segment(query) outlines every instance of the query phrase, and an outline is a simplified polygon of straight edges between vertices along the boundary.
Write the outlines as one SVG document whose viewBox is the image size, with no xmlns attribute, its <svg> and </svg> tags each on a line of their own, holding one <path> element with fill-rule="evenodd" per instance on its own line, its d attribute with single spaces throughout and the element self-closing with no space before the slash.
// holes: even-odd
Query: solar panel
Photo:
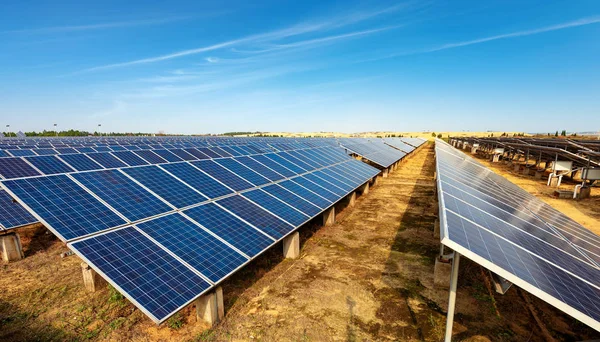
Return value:
<svg viewBox="0 0 600 342">
<path fill-rule="evenodd" d="M 204 202 L 207 198 L 189 186 L 175 178 L 156 166 L 144 166 L 140 167 L 122 169 L 123 171 L 165 200 L 177 208 L 181 208 Z"/>
<path fill-rule="evenodd" d="M 69 147 L 65 147 L 63 148 L 55 148 L 56 151 L 60 154 L 69 154 L 78 153 L 78 151 L 73 148 Z"/>
<path fill-rule="evenodd" d="M 285 178 L 282 175 L 253 159 L 250 157 L 244 156 L 233 158 L 237 161 L 257 173 L 271 181 L 275 181 Z"/>
<path fill-rule="evenodd" d="M 66 155 L 62 155 L 57 158 L 61 159 L 78 171 L 83 171 L 96 170 L 103 169 L 103 166 L 102 166 L 84 154 L 70 154 Z"/>
<path fill-rule="evenodd" d="M 236 150 L 228 146 L 220 146 L 220 149 L 226 152 L 232 156 L 241 156 L 245 154 L 243 153 L 242 153 L 238 150 Z"/>
<path fill-rule="evenodd" d="M 210 150 L 222 157 L 232 157 L 232 155 L 220 148 L 216 146 L 214 146 L 208 149 Z"/>
<path fill-rule="evenodd" d="M 169 162 L 176 162 L 184 160 L 173 153 L 165 149 L 156 149 L 152 151 Z"/>
<path fill-rule="evenodd" d="M 281 165 L 294 173 L 294 175 L 300 174 L 306 172 L 306 170 L 300 167 L 277 154 L 271 153 L 267 154 L 264 155 L 264 156 L 277 163 Z M 255 157 L 254 155 L 253 158 Z"/>
<path fill-rule="evenodd" d="M 294 172 L 269 158 L 264 155 L 254 155 L 250 157 L 247 158 L 250 158 L 256 161 L 281 175 L 285 177 L 291 177 L 296 175 L 297 173 Z"/>
<path fill-rule="evenodd" d="M 208 159 L 212 158 L 210 157 L 204 153 L 195 148 L 187 148 L 183 150 L 191 155 L 192 155 L 196 158 L 194 159 L 200 159 L 200 160 L 204 159 Z"/>
<path fill-rule="evenodd" d="M 583 238 L 586 229 L 511 183 L 480 165 L 471 161 L 470 157 L 456 151 L 440 140 L 436 140 L 436 152 L 438 183 L 438 194 L 442 211 L 441 224 L 441 242 L 504 278 L 593 327 L 600 325 L 600 270 L 598 266 L 597 241 L 592 242 L 592 233 Z M 543 219 L 549 212 L 558 224 L 552 223 Z"/>
<path fill-rule="evenodd" d="M 248 260 L 248 259 L 220 240 L 195 224 L 178 214 L 174 214 L 165 216 L 136 225 L 137 227 L 199 272 L 213 282 L 217 282 L 224 278 Z"/>
<path fill-rule="evenodd" d="M 55 150 L 50 148 L 39 148 L 34 151 L 39 155 L 55 155 L 59 153 Z"/>
<path fill-rule="evenodd" d="M 253 185 L 215 162 L 211 160 L 203 160 L 201 161 L 191 162 L 191 164 L 197 167 L 211 176 L 234 190 L 239 191 L 246 189 L 252 188 Z"/>
<path fill-rule="evenodd" d="M 222 156 L 213 151 L 208 148 L 206 148 L 198 147 L 197 150 L 204 154 L 209 158 L 219 158 Z"/>
<path fill-rule="evenodd" d="M 18 203 L 14 201 L 10 195 L 5 191 L 0 191 L 0 225 L 5 229 L 9 229 L 18 227 L 30 224 L 36 223 L 37 219 L 34 217 L 24 208 Z"/>
<path fill-rule="evenodd" d="M 40 171 L 47 175 L 65 173 L 76 171 L 55 156 L 38 156 L 36 157 L 25 157 L 26 160 L 33 165 Z"/>
<path fill-rule="evenodd" d="M 79 148 L 74 148 L 80 153 L 91 153 L 96 152 L 93 148 L 89 147 L 77 147 Z"/>
<path fill-rule="evenodd" d="M 149 163 L 137 155 L 130 151 L 119 151 L 111 153 L 116 157 L 130 166 L 134 166 L 149 165 Z"/>
<path fill-rule="evenodd" d="M 298 177 L 294 177 L 291 181 L 315 193 L 331 202 L 335 202 L 341 198 L 340 196 L 335 193 L 330 191 L 326 188 L 322 186 L 312 182 L 306 178 L 302 176 Z"/>
<path fill-rule="evenodd" d="M 154 243 L 133 227 L 129 227 L 99 235 L 72 243 L 70 247 L 80 256 L 99 271 L 108 280 L 137 306 L 157 323 L 163 322 L 171 315 L 188 304 L 200 294 L 209 288 L 210 284 Z"/>
<path fill-rule="evenodd" d="M 301 197 L 324 210 L 330 206 L 331 206 L 332 202 L 305 188 L 290 180 L 288 180 L 277 184 L 280 186 L 288 190 L 296 195 Z"/>
<path fill-rule="evenodd" d="M 109 153 L 103 152 L 105 153 L 90 153 L 86 155 L 89 157 L 100 164 L 106 168 L 119 168 L 128 166 Z"/>
<path fill-rule="evenodd" d="M 16 157 L 33 156 L 37 155 L 33 150 L 29 149 L 11 149 L 7 150 L 10 154 Z"/>
<path fill-rule="evenodd" d="M 301 151 L 289 151 L 281 154 L 286 158 L 286 154 L 295 158 L 310 166 L 310 167 L 311 168 L 306 170 L 311 170 L 323 167 L 327 164 L 323 162 L 316 159 L 312 159 L 304 155 L 305 151 L 299 152 Z M 302 167 L 304 166 L 302 165 L 298 165 Z"/>
<path fill-rule="evenodd" d="M 224 185 L 201 171 L 195 167 L 187 163 L 176 163 L 172 164 L 165 164 L 160 166 L 167 171 L 202 193 L 202 194 L 211 199 L 227 195 L 233 193 L 234 191 Z"/>
<path fill-rule="evenodd" d="M 264 191 L 260 189 L 254 190 L 242 193 L 243 196 L 278 216 L 293 225 L 298 227 L 310 219 L 310 217 L 298 210 Z"/>
<path fill-rule="evenodd" d="M 127 222 L 65 175 L 56 175 L 44 177 L 28 178 L 4 181 L 3 185 L 35 213 L 44 222 L 48 222 L 47 227 L 54 230 L 56 234 L 66 240 L 97 232 L 109 228 L 125 224 Z"/>
<path fill-rule="evenodd" d="M 273 239 L 260 232 L 246 223 L 235 217 L 220 207 L 213 203 L 206 204 L 183 211 L 185 214 L 195 221 L 247 255 L 253 257 L 275 242 Z"/>
<path fill-rule="evenodd" d="M 303 213 L 311 217 L 318 215 L 321 212 L 321 208 L 311 203 L 280 186 L 276 184 L 272 184 L 261 189 L 291 206 L 298 209 Z"/>
<path fill-rule="evenodd" d="M 322 187 L 327 189 L 329 191 L 334 193 L 340 197 L 340 198 L 349 193 L 345 190 L 333 184 L 322 178 L 321 178 L 314 174 L 307 174 L 300 177 L 305 178 L 316 184 L 317 184 Z"/>
<path fill-rule="evenodd" d="M 141 157 L 152 164 L 157 164 L 166 163 L 166 160 L 162 158 L 150 150 L 138 150 L 140 151 L 136 151 L 132 152 L 134 153 Z"/>
<path fill-rule="evenodd" d="M 104 146 L 97 146 L 93 147 L 95 151 L 100 152 L 110 152 L 113 150 L 108 147 Z"/>
<path fill-rule="evenodd" d="M 11 157 L 7 158 L 0 158 L 0 175 L 6 179 L 25 177 L 32 176 L 40 175 L 40 173 L 20 158 L 14 158 Z"/>
<path fill-rule="evenodd" d="M 348 193 L 355 188 L 347 182 L 347 180 L 334 173 L 332 173 L 326 169 L 322 169 L 313 173 L 312 174 L 342 189 L 347 193 Z"/>
<path fill-rule="evenodd" d="M 136 183 L 119 171 L 114 169 L 72 174 L 74 178 L 99 197 L 106 202 L 131 221 L 135 221 L 168 212 L 172 210 L 168 205 Z"/>
<path fill-rule="evenodd" d="M 317 168 L 316 166 L 313 166 L 306 163 L 293 156 L 286 152 L 279 152 L 276 154 L 280 156 L 284 159 L 296 165 L 302 169 L 304 170 L 300 173 L 313 170 Z"/>
<path fill-rule="evenodd" d="M 193 160 L 197 160 L 199 158 L 197 158 L 193 155 L 187 152 L 182 149 L 170 149 L 172 150 L 168 150 L 180 158 L 187 161 Z"/>
<path fill-rule="evenodd" d="M 224 158 L 222 159 L 215 160 L 215 162 L 226 168 L 233 173 L 256 186 L 259 186 L 271 182 L 266 178 L 257 173 L 233 159 L 229 158 Z"/>
<path fill-rule="evenodd" d="M 267 211 L 244 198 L 238 195 L 237 195 L 218 200 L 217 203 L 244 220 L 276 239 L 279 239 L 286 235 L 295 227 L 283 221 Z"/>
</svg>

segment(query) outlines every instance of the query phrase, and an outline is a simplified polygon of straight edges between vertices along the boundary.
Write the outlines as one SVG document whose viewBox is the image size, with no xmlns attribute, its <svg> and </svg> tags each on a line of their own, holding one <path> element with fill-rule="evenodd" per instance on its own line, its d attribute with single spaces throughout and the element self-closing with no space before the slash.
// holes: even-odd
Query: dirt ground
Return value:
<svg viewBox="0 0 600 342">
<path fill-rule="evenodd" d="M 76 256 L 60 258 L 66 247 L 42 228 L 20 231 L 26 255 L 25 260 L 1 266 L 0 275 L 0 341 L 60 340 L 213 341 L 440 341 L 444 332 L 448 291 L 433 286 L 433 267 L 439 244 L 432 234 L 437 207 L 434 197 L 434 159 L 433 144 L 429 144 L 372 188 L 368 195 L 359 196 L 354 207 L 342 208 L 347 204 L 340 204 L 336 225 L 321 227 L 316 221 L 301 229 L 301 258 L 294 260 L 283 260 L 280 246 L 273 247 L 223 284 L 226 313 L 225 319 L 211 330 L 196 320 L 190 307 L 161 326 L 156 326 L 124 298 L 111 288 L 93 293 L 86 293 L 81 280 L 80 261 Z M 544 334 L 566 341 L 600 338 L 598 333 L 516 287 L 511 288 L 505 295 L 498 295 L 490 289 L 487 272 L 463 257 L 461 263 L 454 330 L 456 341 L 545 341 Z M 598 220 L 598 213 L 582 205 L 575 220 Z M 556 203 L 559 210 L 569 209 L 564 203 Z M 579 206 L 579 201 L 568 205 Z"/>
</svg>

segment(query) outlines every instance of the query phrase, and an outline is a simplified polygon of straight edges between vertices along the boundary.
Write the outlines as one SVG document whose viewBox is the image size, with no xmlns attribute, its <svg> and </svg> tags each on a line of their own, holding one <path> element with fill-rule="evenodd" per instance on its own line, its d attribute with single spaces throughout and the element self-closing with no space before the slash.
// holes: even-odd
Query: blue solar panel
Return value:
<svg viewBox="0 0 600 342">
<path fill-rule="evenodd" d="M 25 177 L 32 176 L 40 175 L 40 173 L 20 158 L 8 157 L 10 158 L 0 158 L 0 175 L 6 179 Z"/>
<path fill-rule="evenodd" d="M 137 155 L 130 151 L 117 151 L 112 154 L 130 166 L 139 166 L 146 165 L 150 164 Z"/>
<path fill-rule="evenodd" d="M 228 188 L 188 163 L 175 163 L 171 164 L 165 164 L 160 166 L 175 176 L 196 189 L 209 198 L 216 198 L 235 192 Z"/>
<path fill-rule="evenodd" d="M 249 256 L 253 257 L 275 242 L 274 241 L 213 203 L 209 203 L 204 205 L 188 209 L 184 213 L 207 229 L 214 233 Z"/>
<path fill-rule="evenodd" d="M 257 173 L 271 181 L 275 181 L 285 178 L 282 175 L 272 170 L 260 163 L 250 157 L 244 156 L 234 158 L 235 160 L 256 172 Z"/>
<path fill-rule="evenodd" d="M 58 157 L 67 163 L 78 171 L 84 171 L 104 169 L 101 165 L 97 163 L 86 155 L 84 154 L 71 154 L 67 155 L 62 155 Z"/>
<path fill-rule="evenodd" d="M 33 150 L 29 149 L 11 149 L 6 151 L 10 152 L 9 153 L 16 157 L 32 156 L 37 155 Z"/>
<path fill-rule="evenodd" d="M 202 153 L 206 155 L 210 158 L 220 158 L 221 156 L 217 153 L 213 151 L 208 148 L 198 147 L 197 150 L 198 150 Z"/>
<path fill-rule="evenodd" d="M 317 168 L 318 167 L 310 165 L 295 157 L 286 152 L 278 152 L 277 154 L 286 160 L 296 165 L 304 170 L 302 173 L 304 172 L 313 170 Z"/>
<path fill-rule="evenodd" d="M 310 217 L 291 206 L 265 192 L 260 189 L 250 191 L 242 193 L 242 195 L 283 219 L 293 225 L 298 227 L 308 220 L 310 219 Z"/>
<path fill-rule="evenodd" d="M 243 219 L 276 239 L 279 239 L 287 234 L 295 227 L 283 221 L 267 211 L 244 198 L 237 195 L 222 199 L 216 202 Z"/>
<path fill-rule="evenodd" d="M 169 162 L 176 162 L 184 160 L 173 153 L 165 149 L 156 149 L 152 151 Z"/>
<path fill-rule="evenodd" d="M 232 157 L 232 155 L 220 148 L 215 146 L 211 147 L 208 149 L 210 150 L 222 157 Z"/>
<path fill-rule="evenodd" d="M 39 155 L 54 155 L 58 154 L 58 152 L 51 148 L 39 148 L 34 151 Z"/>
<path fill-rule="evenodd" d="M 117 170 L 103 170 L 99 171 L 73 174 L 73 177 L 131 221 L 135 221 L 167 212 L 172 210 L 172 208 Z"/>
<path fill-rule="evenodd" d="M 355 187 L 353 183 L 344 177 L 340 176 L 339 174 L 332 171 L 328 169 L 323 169 L 313 173 L 316 175 L 326 180 L 347 191 L 353 191 Z"/>
<path fill-rule="evenodd" d="M 211 286 L 203 279 L 176 259 L 163 250 L 134 228 L 125 228 L 73 243 L 71 247 L 86 259 L 102 273 L 142 310 L 150 314 L 155 322 L 161 322 L 206 290 Z"/>
<path fill-rule="evenodd" d="M 297 173 L 294 172 L 289 169 L 286 168 L 280 164 L 268 158 L 264 155 L 254 155 L 250 157 L 248 158 L 250 158 L 257 161 L 263 165 L 286 177 L 291 177 L 296 175 Z"/>
<path fill-rule="evenodd" d="M 289 191 L 283 188 L 276 184 L 272 184 L 261 189 L 265 191 L 293 207 L 296 208 L 305 214 L 311 217 L 318 215 L 322 211 L 320 208 Z"/>
<path fill-rule="evenodd" d="M 184 261 L 193 267 L 213 282 L 217 282 L 246 262 L 248 259 L 195 224 L 178 214 L 174 214 L 165 216 L 136 225 L 136 226 Z"/>
<path fill-rule="evenodd" d="M 272 153 L 271 153 L 263 155 L 266 157 L 279 164 L 288 169 L 294 173 L 294 175 L 300 174 L 306 172 L 306 170 L 281 157 L 280 155 Z"/>
<path fill-rule="evenodd" d="M 337 163 L 337 161 L 326 155 L 320 153 L 319 150 L 321 149 L 309 149 L 300 151 L 305 157 L 309 158 L 314 161 L 319 163 L 322 167 L 331 165 Z"/>
<path fill-rule="evenodd" d="M 199 159 L 192 155 L 182 149 L 170 149 L 169 151 L 176 155 L 182 159 L 188 161 L 192 160 L 196 160 Z"/>
<path fill-rule="evenodd" d="M 132 152 L 134 153 L 141 157 L 152 164 L 155 164 L 166 163 L 166 160 L 162 158 L 156 154 L 152 151 L 148 150 L 141 150 L 140 151 L 136 151 Z"/>
<path fill-rule="evenodd" d="M 340 198 L 348 194 L 349 191 L 343 189 L 329 182 L 322 178 L 321 178 L 314 174 L 307 174 L 302 176 L 303 177 L 320 186 L 327 189 L 329 191 L 334 193 L 340 197 Z"/>
<path fill-rule="evenodd" d="M 239 191 L 253 187 L 253 185 L 211 160 L 203 160 L 201 161 L 191 162 L 192 164 L 221 182 L 233 189 Z"/>
<path fill-rule="evenodd" d="M 80 153 L 91 153 L 96 152 L 93 148 L 89 147 L 77 147 L 79 148 L 74 148 Z"/>
<path fill-rule="evenodd" d="M 123 151 L 127 150 L 126 148 L 121 146 L 115 145 L 111 146 L 110 145 L 110 149 L 113 151 Z"/>
<path fill-rule="evenodd" d="M 339 179 L 353 186 L 354 187 L 361 185 L 365 182 L 365 180 L 358 176 L 354 174 L 348 172 L 343 168 L 342 167 L 343 164 L 338 164 L 327 168 L 325 172 L 329 171 L 332 175 L 334 174 L 338 175 Z"/>
<path fill-rule="evenodd" d="M 331 206 L 332 202 L 305 188 L 295 183 L 290 180 L 282 182 L 278 184 L 296 195 L 301 197 L 310 202 L 323 209 L 325 209 L 330 206 Z"/>
<path fill-rule="evenodd" d="M 327 164 L 317 159 L 312 159 L 308 157 L 305 153 L 307 152 L 303 150 L 298 150 L 296 151 L 290 151 L 284 152 L 289 155 L 294 157 L 299 160 L 308 165 L 313 169 L 324 167 Z"/>
<path fill-rule="evenodd" d="M 123 171 L 176 207 L 181 208 L 199 203 L 204 202 L 207 198 L 201 194 L 170 175 L 156 166 L 147 166 L 123 169 Z"/>
<path fill-rule="evenodd" d="M 29 207 L 58 234 L 65 240 L 68 240 L 105 229 L 125 224 L 124 220 L 65 175 L 52 176 L 4 181 L 4 185 Z"/>
<path fill-rule="evenodd" d="M 37 219 L 34 217 L 24 208 L 18 203 L 14 201 L 10 195 L 5 191 L 0 191 L 0 224 L 6 229 L 17 227 L 37 222 Z"/>
<path fill-rule="evenodd" d="M 98 152 L 110 152 L 113 150 L 106 146 L 95 146 L 92 148 Z"/>
<path fill-rule="evenodd" d="M 331 202 L 335 202 L 341 198 L 341 197 L 333 192 L 329 191 L 326 187 L 323 187 L 307 179 L 302 176 L 294 178 L 290 180 L 295 183 L 296 183 L 309 190 L 317 194 Z"/>
<path fill-rule="evenodd" d="M 25 159 L 46 175 L 73 172 L 76 171 L 70 167 L 55 156 L 38 156 L 36 157 L 25 157 Z"/>
<path fill-rule="evenodd" d="M 271 182 L 266 178 L 255 172 L 233 159 L 229 158 L 219 159 L 214 161 L 226 168 L 233 173 L 256 186 L 259 186 Z"/>
<path fill-rule="evenodd" d="M 91 158 L 106 168 L 115 168 L 126 167 L 127 165 L 122 162 L 112 155 L 108 153 L 104 152 L 105 153 L 90 153 L 86 155 Z"/>
<path fill-rule="evenodd" d="M 209 159 L 212 157 L 210 157 L 204 153 L 195 148 L 188 148 L 184 149 L 184 151 L 192 155 L 198 159 Z"/>
<path fill-rule="evenodd" d="M 239 150 L 231 148 L 230 146 L 220 146 L 220 149 L 228 153 L 232 156 L 238 156 L 245 155 L 239 151 Z"/>
<path fill-rule="evenodd" d="M 64 148 L 55 148 L 56 151 L 60 154 L 68 154 L 79 153 L 74 148 L 66 147 Z"/>
</svg>

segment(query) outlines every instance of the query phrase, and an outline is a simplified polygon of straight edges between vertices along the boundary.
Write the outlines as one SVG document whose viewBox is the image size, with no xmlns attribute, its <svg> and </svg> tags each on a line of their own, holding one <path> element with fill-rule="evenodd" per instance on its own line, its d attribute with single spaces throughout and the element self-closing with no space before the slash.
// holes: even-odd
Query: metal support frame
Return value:
<svg viewBox="0 0 600 342">
<path fill-rule="evenodd" d="M 456 295 L 460 254 L 455 251 L 452 263 L 452 269 L 450 283 L 449 296 L 448 305 L 446 326 L 445 337 L 444 342 L 451 342 L 452 335 L 452 331 L 454 316 L 456 300 Z"/>
</svg>

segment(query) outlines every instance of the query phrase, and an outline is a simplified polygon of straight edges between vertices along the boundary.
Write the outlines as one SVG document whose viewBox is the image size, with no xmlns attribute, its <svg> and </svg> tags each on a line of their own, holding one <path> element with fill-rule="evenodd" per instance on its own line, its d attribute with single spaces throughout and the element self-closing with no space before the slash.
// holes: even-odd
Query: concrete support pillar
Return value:
<svg viewBox="0 0 600 342">
<path fill-rule="evenodd" d="M 531 169 L 532 168 L 525 167 L 522 172 L 523 175 L 530 175 Z"/>
<path fill-rule="evenodd" d="M 549 185 L 551 187 L 558 187 L 560 177 L 556 176 L 550 178 L 548 186 Z"/>
<path fill-rule="evenodd" d="M 364 184 L 359 188 L 359 192 L 362 194 L 360 195 L 365 195 L 369 193 L 370 187 L 368 182 Z"/>
<path fill-rule="evenodd" d="M 323 226 L 329 226 L 334 224 L 335 222 L 335 207 L 332 207 L 327 210 L 324 211 L 322 215 L 323 215 Z"/>
<path fill-rule="evenodd" d="M 377 176 L 373 178 L 372 181 L 373 185 L 378 185 L 379 181 L 379 176 Z"/>
<path fill-rule="evenodd" d="M 541 180 L 544 173 L 541 171 L 537 171 L 537 169 L 534 175 L 535 180 L 536 179 L 540 179 Z"/>
<path fill-rule="evenodd" d="M 586 199 L 591 197 L 591 187 L 583 187 L 579 189 L 577 195 L 577 199 Z"/>
<path fill-rule="evenodd" d="M 434 286 L 441 288 L 449 288 L 451 276 L 452 266 L 451 258 L 450 260 L 445 259 L 441 257 L 437 257 L 435 262 L 434 271 Z"/>
<path fill-rule="evenodd" d="M 477 152 L 477 147 L 473 146 L 471 149 L 471 154 L 476 154 Z"/>
<path fill-rule="evenodd" d="M 521 165 L 519 164 L 515 164 L 514 167 L 514 171 L 516 172 L 520 172 Z"/>
<path fill-rule="evenodd" d="M 299 257 L 300 253 L 300 243 L 299 232 L 296 231 L 283 239 L 283 253 L 285 258 L 295 259 Z"/>
<path fill-rule="evenodd" d="M 500 155 L 498 154 L 494 154 L 492 157 L 492 162 L 494 163 L 498 163 L 500 159 Z"/>
<path fill-rule="evenodd" d="M 81 265 L 84 284 L 85 287 L 88 292 L 93 292 L 98 291 L 106 287 L 106 281 L 94 270 L 86 263 L 82 261 Z"/>
<path fill-rule="evenodd" d="M 356 192 L 352 192 L 352 193 L 348 195 L 348 207 L 353 207 L 355 205 L 356 199 Z"/>
<path fill-rule="evenodd" d="M 5 262 L 8 262 L 20 260 L 24 258 L 24 254 L 23 253 L 21 244 L 20 239 L 17 233 L 8 233 L 8 234 L 0 236 L 0 242 L 2 250 L 2 257 Z"/>
<path fill-rule="evenodd" d="M 383 178 L 387 178 L 388 176 L 389 171 L 387 168 L 382 171 L 382 176 Z"/>
<path fill-rule="evenodd" d="M 221 287 L 219 287 L 215 290 L 205 294 L 196 300 L 194 303 L 196 307 L 196 317 L 198 321 L 202 320 L 212 326 L 219 322 L 219 320 L 223 319 L 224 315 L 223 293 Z"/>
</svg>

